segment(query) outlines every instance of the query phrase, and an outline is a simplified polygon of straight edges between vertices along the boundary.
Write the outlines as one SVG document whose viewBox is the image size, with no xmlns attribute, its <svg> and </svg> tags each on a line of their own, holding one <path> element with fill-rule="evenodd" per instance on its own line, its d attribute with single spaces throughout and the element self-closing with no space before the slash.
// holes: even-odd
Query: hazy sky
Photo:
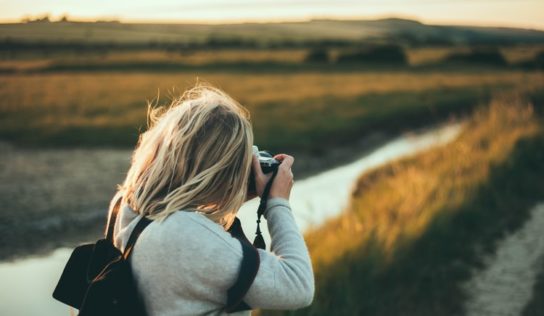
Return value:
<svg viewBox="0 0 544 316">
<path fill-rule="evenodd" d="M 64 14 L 79 19 L 119 19 L 123 21 L 208 22 L 214 23 L 225 22 L 257 21 L 300 20 L 314 18 L 377 18 L 395 16 L 418 19 L 426 23 L 441 24 L 467 24 L 522 27 L 544 29 L 544 0 L 362 0 L 356 1 L 350 0 L 200 0 L 191 1 L 173 0 L 14 0 L 8 1 L 0 0 L 0 20 L 7 22 L 19 21 L 23 16 L 37 16 L 49 12 L 54 19 Z"/>
</svg>

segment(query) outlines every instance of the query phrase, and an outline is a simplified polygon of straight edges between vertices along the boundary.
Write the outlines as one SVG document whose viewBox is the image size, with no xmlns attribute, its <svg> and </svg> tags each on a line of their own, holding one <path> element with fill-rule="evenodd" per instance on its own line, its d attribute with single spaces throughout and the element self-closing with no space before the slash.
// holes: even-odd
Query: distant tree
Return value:
<svg viewBox="0 0 544 316">
<path fill-rule="evenodd" d="M 311 49 L 305 57 L 304 61 L 310 63 L 327 63 L 330 61 L 328 51 L 325 49 L 318 48 L 318 49 Z"/>
<path fill-rule="evenodd" d="M 544 51 L 542 51 L 536 55 L 534 59 L 534 61 L 536 68 L 540 69 L 544 69 Z"/>
<path fill-rule="evenodd" d="M 525 61 L 519 64 L 522 67 L 526 69 L 535 69 L 544 70 L 544 51 L 541 51 L 535 55 L 533 59 Z"/>
<path fill-rule="evenodd" d="M 484 47 L 482 48 L 473 48 L 468 52 L 456 52 L 449 55 L 444 59 L 448 62 L 474 64 L 493 65 L 498 66 L 504 66 L 508 64 L 506 60 L 498 48 L 494 47 Z"/>
<path fill-rule="evenodd" d="M 26 23 L 47 23 L 51 21 L 49 15 L 50 14 L 46 14 L 40 17 L 37 17 L 33 19 L 29 17 L 27 18 Z"/>
<path fill-rule="evenodd" d="M 203 44 L 204 47 L 209 48 L 253 48 L 258 46 L 258 44 L 255 40 L 248 38 L 243 38 L 230 36 L 211 34 L 206 40 Z"/>
<path fill-rule="evenodd" d="M 385 64 L 392 65 L 405 65 L 409 62 L 403 48 L 397 45 L 376 45 L 353 51 L 339 54 L 337 61 L 339 63 L 354 63 L 377 64 L 381 65 Z"/>
</svg>

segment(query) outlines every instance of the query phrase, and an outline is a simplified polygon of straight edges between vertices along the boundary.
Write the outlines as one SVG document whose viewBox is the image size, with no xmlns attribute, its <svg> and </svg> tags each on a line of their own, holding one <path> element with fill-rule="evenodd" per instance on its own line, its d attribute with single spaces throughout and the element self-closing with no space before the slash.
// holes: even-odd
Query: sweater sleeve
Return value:
<svg viewBox="0 0 544 316">
<path fill-rule="evenodd" d="M 153 223 L 141 234 L 130 260 L 135 279 L 144 296 L 150 315 L 208 314 L 222 311 L 227 300 L 227 291 L 235 282 L 239 273 L 243 257 L 242 244 L 222 227 L 201 214 L 193 212 L 176 212 L 161 223 Z M 314 294 L 314 278 L 309 254 L 302 235 L 297 226 L 287 200 L 275 198 L 268 201 L 265 216 L 271 236 L 271 251 L 259 249 L 260 267 L 254 280 L 244 298 L 244 302 L 253 308 L 274 309 L 295 309 L 307 306 L 312 302 Z M 130 231 L 124 228 L 119 235 L 128 236 Z"/>
<path fill-rule="evenodd" d="M 253 308 L 274 309 L 295 309 L 305 307 L 311 304 L 315 290 L 314 277 L 309 253 L 301 233 L 297 226 L 287 200 L 279 198 L 272 198 L 267 203 L 267 209 L 264 214 L 271 237 L 271 252 L 259 248 L 260 262 L 260 267 L 254 282 L 243 300 Z"/>
</svg>

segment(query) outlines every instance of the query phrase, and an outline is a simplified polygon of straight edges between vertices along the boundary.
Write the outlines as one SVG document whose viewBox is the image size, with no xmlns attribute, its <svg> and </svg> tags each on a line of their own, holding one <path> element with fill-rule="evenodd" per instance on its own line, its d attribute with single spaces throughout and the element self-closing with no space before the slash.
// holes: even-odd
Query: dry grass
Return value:
<svg viewBox="0 0 544 316">
<path fill-rule="evenodd" d="M 211 63 L 270 62 L 278 62 L 287 63 L 292 62 L 294 63 L 303 61 L 306 53 L 306 49 L 259 50 L 237 49 L 231 49 L 227 50 L 210 50 L 188 51 L 173 52 L 159 51 L 116 53 L 106 55 L 104 61 L 109 62 L 147 61 L 162 61 L 164 60 L 180 62 L 191 65 L 203 65 Z"/>
<path fill-rule="evenodd" d="M 468 51 L 470 49 L 463 47 L 459 48 L 445 47 L 424 47 L 418 48 L 407 49 L 406 52 L 410 65 L 419 65 L 430 64 L 442 61 L 445 58 L 450 54 L 454 52 Z"/>
<path fill-rule="evenodd" d="M 532 116 L 532 109 L 518 101 L 509 107 L 499 101 L 493 101 L 490 111 L 479 111 L 459 139 L 450 145 L 409 159 L 398 161 L 361 177 L 357 183 L 347 212 L 342 217 L 326 224 L 324 229 L 309 233 L 307 237 L 317 267 L 323 264 L 328 264 L 348 252 L 358 249 L 371 238 L 376 239 L 388 254 L 394 253 L 399 241 L 417 239 L 426 229 L 431 220 L 445 207 L 455 209 L 467 200 L 477 187 L 488 180 L 490 167 L 502 163 L 510 154 L 517 141 L 535 134 L 539 131 L 539 126 Z M 329 229 L 343 234 L 323 234 L 323 230 Z"/>
<path fill-rule="evenodd" d="M 351 98 L 365 94 L 404 91 L 415 92 L 436 89 L 520 84 L 521 85 L 544 85 L 544 75 L 540 73 L 526 73 L 519 71 L 506 72 L 470 73 L 440 73 L 381 72 L 359 73 L 334 73 L 323 75 L 311 73 L 291 74 L 243 74 L 209 73 L 200 76 L 195 73 L 166 74 L 130 73 L 71 73 L 28 75 L 0 75 L 0 112 L 6 114 L 22 111 L 41 111 L 37 124 L 88 124 L 95 125 L 119 123 L 119 116 L 123 116 L 122 123 L 140 123 L 144 113 L 146 101 L 157 96 L 158 91 L 165 95 L 172 91 L 175 96 L 194 83 L 199 77 L 224 89 L 251 109 L 270 102 L 293 102 L 332 96 L 340 98 Z M 61 111 L 66 114 L 61 118 L 57 117 Z"/>
<path fill-rule="evenodd" d="M 129 63 L 135 64 L 142 63 L 163 63 L 165 62 L 196 66 L 218 63 L 253 63 L 266 62 L 289 63 L 299 63 L 303 61 L 307 51 L 306 49 L 257 50 L 251 49 L 229 49 L 227 50 L 181 50 L 177 51 L 155 50 L 118 51 L 77 53 L 71 52 L 60 52 L 50 56 L 37 56 L 29 54 L 23 54 L 9 58 L 2 59 L 0 53 L 0 68 L 21 70 L 26 71 L 45 68 L 49 65 L 58 63 L 67 64 L 106 64 Z"/>
<path fill-rule="evenodd" d="M 416 156 L 398 161 L 362 176 L 356 185 L 349 206 L 343 214 L 306 235 L 316 273 L 317 295 L 313 306 L 300 312 L 304 314 L 316 314 L 341 313 L 383 315 L 440 315 L 461 313 L 463 295 L 457 285 L 469 275 L 470 266 L 477 263 L 475 244 L 489 248 L 502 232 L 519 224 L 530 205 L 542 195 L 542 169 L 537 161 L 543 158 L 542 146 L 543 140 L 531 145 L 531 139 L 544 135 L 541 124 L 530 105 L 518 96 L 494 100 L 489 108 L 478 111 L 465 126 L 464 132 L 451 144 Z M 526 142 L 522 149 L 517 145 Z"/>
<path fill-rule="evenodd" d="M 478 102 L 482 91 L 507 86 L 544 86 L 544 75 L 540 73 L 528 73 L 519 71 L 457 72 L 442 72 L 376 71 L 349 73 L 292 73 L 288 74 L 258 73 L 224 73 L 210 72 L 200 76 L 196 73 L 131 73 L 115 72 L 0 75 L 0 136 L 5 140 L 37 145 L 116 145 L 133 146 L 139 129 L 145 128 L 146 101 L 155 98 L 160 90 L 162 104 L 193 85 L 198 77 L 224 89 L 252 112 L 258 141 L 269 147 L 283 145 L 287 147 L 303 146 L 310 147 L 323 136 L 344 138 L 355 131 L 367 131 L 380 123 L 385 130 L 397 128 L 402 118 L 430 123 L 428 115 L 438 111 L 443 113 L 463 109 Z M 284 142 L 280 145 L 275 134 L 280 126 Z"/>
<path fill-rule="evenodd" d="M 539 53 L 544 52 L 544 45 L 520 45 L 518 46 L 501 48 L 501 51 L 507 61 L 511 64 L 517 64 L 526 61 L 533 60 L 535 56 Z"/>
</svg>

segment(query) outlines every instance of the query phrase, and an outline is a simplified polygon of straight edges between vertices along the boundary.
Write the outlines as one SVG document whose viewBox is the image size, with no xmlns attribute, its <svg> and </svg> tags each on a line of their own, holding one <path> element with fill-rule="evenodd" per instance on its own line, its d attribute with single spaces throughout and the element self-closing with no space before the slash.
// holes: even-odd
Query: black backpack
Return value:
<svg viewBox="0 0 544 316">
<path fill-rule="evenodd" d="M 79 316 L 94 315 L 124 315 L 145 316 L 147 311 L 135 285 L 129 259 L 138 237 L 151 221 L 145 217 L 141 218 L 131 233 L 124 252 L 120 252 L 113 244 L 113 235 L 114 227 L 120 206 L 121 199 L 118 199 L 112 211 L 105 237 L 92 244 L 85 244 L 75 248 L 68 261 L 53 294 L 54 298 L 79 310 Z M 228 232 L 240 241 L 243 249 L 243 257 L 238 278 L 235 283 L 227 292 L 227 304 L 224 310 L 229 313 L 252 309 L 243 300 L 257 273 L 260 262 L 258 251 L 245 236 L 238 218 L 237 217 Z"/>
</svg>

